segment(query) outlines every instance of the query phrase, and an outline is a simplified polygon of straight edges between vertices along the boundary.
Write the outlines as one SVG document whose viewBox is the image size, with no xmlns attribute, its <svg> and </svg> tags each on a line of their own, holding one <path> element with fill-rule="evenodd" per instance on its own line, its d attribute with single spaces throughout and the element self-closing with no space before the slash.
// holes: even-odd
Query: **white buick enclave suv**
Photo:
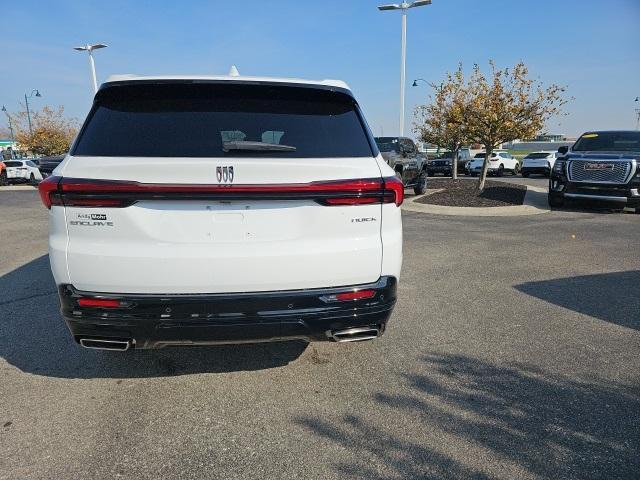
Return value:
<svg viewBox="0 0 640 480">
<path fill-rule="evenodd" d="M 97 91 L 92 108 L 68 156 L 39 187 L 41 198 L 49 210 L 49 258 L 60 296 L 62 314 L 75 340 L 85 347 L 120 350 L 180 345 L 270 341 L 284 339 L 350 341 L 370 339 L 382 334 L 394 306 L 402 259 L 401 205 L 404 193 L 402 184 L 382 158 L 351 91 L 344 82 L 242 77 L 150 77 L 114 76 Z"/>
</svg>

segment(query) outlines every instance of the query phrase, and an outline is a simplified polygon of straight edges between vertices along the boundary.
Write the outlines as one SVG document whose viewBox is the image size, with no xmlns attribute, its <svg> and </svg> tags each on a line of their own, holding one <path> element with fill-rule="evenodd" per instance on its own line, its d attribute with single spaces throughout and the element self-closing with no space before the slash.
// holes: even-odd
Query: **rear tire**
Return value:
<svg viewBox="0 0 640 480">
<path fill-rule="evenodd" d="M 518 174 L 520 170 L 519 164 L 516 164 L 515 168 L 512 171 L 512 175 L 514 176 L 518 175 Z"/>
<path fill-rule="evenodd" d="M 423 171 L 418 178 L 416 186 L 414 188 L 414 193 L 417 195 L 422 195 L 426 193 L 427 187 L 427 173 Z"/>
<path fill-rule="evenodd" d="M 29 183 L 31 184 L 35 184 L 36 182 L 35 177 L 33 173 L 31 173 L 29 179 Z"/>
<path fill-rule="evenodd" d="M 504 166 L 502 165 L 500 165 L 497 171 L 496 176 L 499 177 L 503 177 L 504 175 Z"/>
<path fill-rule="evenodd" d="M 0 186 L 6 186 L 9 184 L 8 181 L 6 170 L 3 170 L 0 174 Z"/>
</svg>

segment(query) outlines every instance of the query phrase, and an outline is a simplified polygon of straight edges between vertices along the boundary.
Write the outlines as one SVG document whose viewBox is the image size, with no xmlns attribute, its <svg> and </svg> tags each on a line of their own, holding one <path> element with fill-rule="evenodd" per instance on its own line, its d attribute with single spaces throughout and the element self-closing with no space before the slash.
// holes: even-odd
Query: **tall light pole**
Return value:
<svg viewBox="0 0 640 480">
<path fill-rule="evenodd" d="M 28 121 L 28 123 L 30 135 L 32 134 L 32 125 L 28 99 L 33 97 L 35 94 L 35 97 L 41 97 L 41 96 L 40 92 L 36 89 L 34 89 L 29 96 L 27 96 L 26 92 L 24 96 L 25 100 L 25 103 Z"/>
<path fill-rule="evenodd" d="M 635 110 L 637 118 L 636 129 L 636 130 L 640 130 L 640 108 L 636 108 Z M 636 97 L 635 102 L 640 102 L 640 97 Z"/>
<path fill-rule="evenodd" d="M 408 9 L 423 6 L 429 5 L 433 2 L 430 0 L 417 0 L 410 3 L 404 1 L 398 4 L 390 4 L 378 6 L 379 11 L 394 10 L 401 10 L 402 16 L 401 50 L 401 63 L 400 86 L 400 136 L 404 136 L 405 110 L 405 85 L 406 63 L 406 18 Z"/>
<path fill-rule="evenodd" d="M 79 51 L 87 51 L 89 55 L 89 60 L 92 77 L 92 81 L 94 92 L 97 92 L 98 88 L 96 74 L 95 64 L 92 52 L 97 49 L 105 48 L 108 46 L 104 44 L 86 44 L 88 45 L 78 47 L 74 47 L 74 50 Z"/>
<path fill-rule="evenodd" d="M 9 130 L 10 130 L 11 139 L 12 143 L 15 143 L 14 133 L 12 125 L 11 117 L 8 113 L 6 108 L 3 104 L 1 111 L 4 112 L 7 117 L 8 121 Z"/>
</svg>

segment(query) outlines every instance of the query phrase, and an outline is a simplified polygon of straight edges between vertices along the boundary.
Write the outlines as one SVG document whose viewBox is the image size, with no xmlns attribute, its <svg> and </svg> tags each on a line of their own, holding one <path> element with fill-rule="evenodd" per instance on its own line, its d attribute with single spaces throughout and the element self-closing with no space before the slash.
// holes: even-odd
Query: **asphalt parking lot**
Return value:
<svg viewBox="0 0 640 480">
<path fill-rule="evenodd" d="M 596 479 L 639 478 L 640 465 L 640 217 L 632 214 L 589 211 L 560 211 L 525 217 L 485 218 L 449 217 L 403 212 L 405 240 L 400 298 L 387 333 L 377 341 L 357 344 L 291 343 L 117 353 L 84 350 L 74 344 L 58 314 L 58 302 L 47 259 L 47 216 L 35 191 L 0 191 L 0 479 L 85 478 L 357 478 L 368 479 Z"/>
</svg>

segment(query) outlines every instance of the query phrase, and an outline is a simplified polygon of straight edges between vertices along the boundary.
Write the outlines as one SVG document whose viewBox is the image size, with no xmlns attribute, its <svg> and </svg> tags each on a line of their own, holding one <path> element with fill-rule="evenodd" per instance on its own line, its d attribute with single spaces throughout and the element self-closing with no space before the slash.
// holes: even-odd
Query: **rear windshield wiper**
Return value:
<svg viewBox="0 0 640 480">
<path fill-rule="evenodd" d="M 236 151 L 276 151 L 291 152 L 296 151 L 296 147 L 292 146 L 254 141 L 232 141 L 228 142 L 223 142 L 223 152 Z"/>
</svg>

